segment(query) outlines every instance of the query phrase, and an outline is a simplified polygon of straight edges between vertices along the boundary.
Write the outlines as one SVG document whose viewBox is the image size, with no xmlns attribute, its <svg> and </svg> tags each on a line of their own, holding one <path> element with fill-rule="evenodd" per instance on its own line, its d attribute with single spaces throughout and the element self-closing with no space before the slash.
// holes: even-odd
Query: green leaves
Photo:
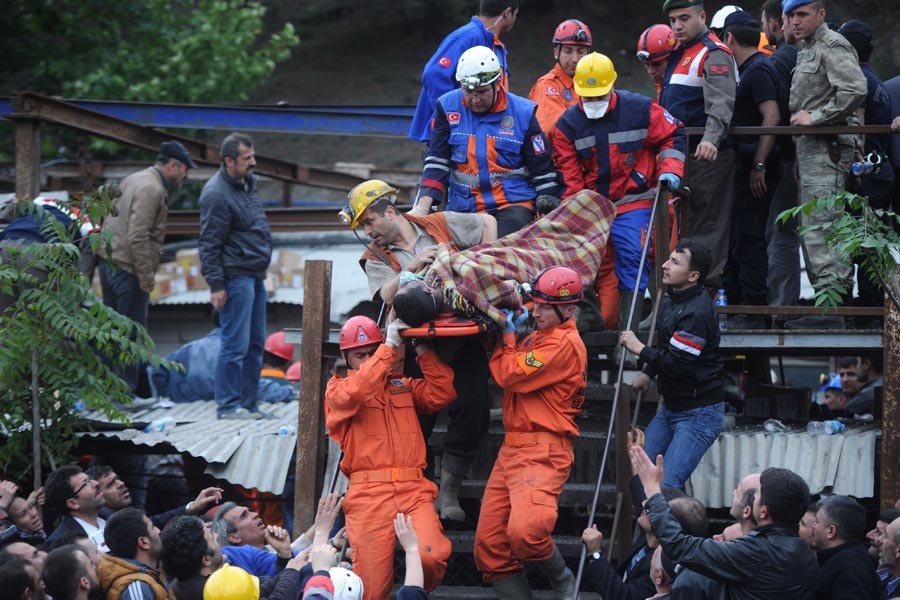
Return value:
<svg viewBox="0 0 900 600">
<path fill-rule="evenodd" d="M 792 218 L 801 218 L 820 211 L 836 212 L 831 220 L 812 225 L 798 227 L 799 234 L 820 229 L 824 234 L 826 243 L 858 262 L 863 273 L 873 276 L 881 282 L 894 305 L 900 310 L 900 286 L 897 277 L 897 268 L 900 257 L 900 236 L 894 227 L 900 223 L 900 216 L 889 210 L 871 209 L 866 198 L 849 192 L 842 193 L 813 200 L 779 214 L 777 218 L 783 225 Z M 843 285 L 835 281 L 817 290 L 815 305 L 825 307 L 835 307 L 841 305 L 842 297 L 850 292 Z"/>
<path fill-rule="evenodd" d="M 16 295 L 16 302 L 0 316 L 0 430 L 0 468 L 14 478 L 24 481 L 31 471 L 31 408 L 33 394 L 40 406 L 42 455 L 45 465 L 66 461 L 76 442 L 75 432 L 85 430 L 78 406 L 104 412 L 108 417 L 124 420 L 124 414 L 115 406 L 132 402 L 130 390 L 116 373 L 121 367 L 138 362 L 156 365 L 169 363 L 153 354 L 153 342 L 143 327 L 103 305 L 91 292 L 89 280 L 76 268 L 80 252 L 76 241 L 77 227 L 67 227 L 42 208 L 30 202 L 22 202 L 17 207 L 19 214 L 29 214 L 42 221 L 42 230 L 53 235 L 56 243 L 26 245 L 20 248 L 10 247 L 11 260 L 0 263 L 0 290 Z M 69 206 L 99 222 L 113 205 L 103 189 L 93 196 L 85 195 L 75 198 Z M 36 351 L 38 388 L 32 389 L 32 355 Z M 105 241 L 102 235 L 94 234 L 88 241 L 93 249 Z"/>
</svg>

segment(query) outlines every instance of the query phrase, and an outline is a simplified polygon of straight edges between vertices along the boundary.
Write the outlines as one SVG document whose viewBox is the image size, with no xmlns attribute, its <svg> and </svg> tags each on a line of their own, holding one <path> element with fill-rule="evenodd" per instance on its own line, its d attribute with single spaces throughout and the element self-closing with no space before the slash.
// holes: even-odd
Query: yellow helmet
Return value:
<svg viewBox="0 0 900 600">
<path fill-rule="evenodd" d="M 348 193 L 349 206 L 340 211 L 339 218 L 343 223 L 349 225 L 351 229 L 357 229 L 359 218 L 369 205 L 385 195 L 391 203 L 396 202 L 398 190 L 381 180 L 373 179 L 357 185 Z"/>
<path fill-rule="evenodd" d="M 258 577 L 252 575 L 240 568 L 225 563 L 222 567 L 211 574 L 204 585 L 203 592 L 203 600 L 258 600 L 260 595 Z"/>
<path fill-rule="evenodd" d="M 610 92 L 617 77 L 613 64 L 610 58 L 594 51 L 580 59 L 576 67 L 574 79 L 574 87 L 577 94 L 583 97 L 595 97 L 604 96 Z"/>
</svg>

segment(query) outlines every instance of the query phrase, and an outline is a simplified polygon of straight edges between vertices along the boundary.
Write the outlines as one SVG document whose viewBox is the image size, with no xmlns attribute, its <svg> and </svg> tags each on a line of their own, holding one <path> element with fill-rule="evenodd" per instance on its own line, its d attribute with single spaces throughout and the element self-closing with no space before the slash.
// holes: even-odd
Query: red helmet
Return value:
<svg viewBox="0 0 900 600">
<path fill-rule="evenodd" d="M 383 341 L 382 333 L 375 321 L 368 317 L 359 315 L 352 317 L 345 322 L 340 331 L 339 342 L 340 350 L 344 350 L 376 344 Z"/>
<path fill-rule="evenodd" d="M 288 381 L 295 382 L 301 380 L 302 368 L 300 362 L 294 362 L 289 366 L 285 372 L 285 377 Z"/>
<path fill-rule="evenodd" d="M 643 62 L 648 62 L 655 63 L 665 59 L 678 47 L 678 44 L 673 31 L 669 26 L 662 24 L 657 24 L 649 27 L 640 35 L 637 46 L 637 58 Z"/>
<path fill-rule="evenodd" d="M 535 303 L 556 304 L 570 304 L 579 302 L 583 295 L 583 289 L 580 277 L 577 272 L 570 268 L 562 266 L 554 266 L 543 270 L 535 278 L 532 283 L 531 296 Z"/>
<path fill-rule="evenodd" d="M 586 46 L 592 46 L 592 37 L 590 29 L 581 21 L 574 19 L 569 19 L 559 24 L 555 31 L 553 38 L 553 44 Z"/>
<path fill-rule="evenodd" d="M 264 350 L 274 355 L 287 360 L 293 360 L 294 345 L 285 342 L 285 334 L 283 330 L 269 335 L 265 341 Z"/>
</svg>

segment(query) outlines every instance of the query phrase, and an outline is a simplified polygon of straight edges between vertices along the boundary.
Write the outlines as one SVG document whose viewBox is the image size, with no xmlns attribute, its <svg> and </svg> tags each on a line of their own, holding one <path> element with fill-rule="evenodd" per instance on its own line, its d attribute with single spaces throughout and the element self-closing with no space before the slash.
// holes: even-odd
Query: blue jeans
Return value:
<svg viewBox="0 0 900 600">
<path fill-rule="evenodd" d="M 645 431 L 645 449 L 647 454 L 654 462 L 657 455 L 664 454 L 664 476 L 662 485 L 684 489 L 684 484 L 723 428 L 724 416 L 724 402 L 713 404 L 683 411 L 671 411 L 663 403 Z"/>
<path fill-rule="evenodd" d="M 221 329 L 221 347 L 216 365 L 216 384 L 215 395 L 218 406 L 217 411 L 220 416 L 242 407 L 252 411 L 257 410 L 257 394 L 262 364 L 263 349 L 266 335 L 266 293 L 263 280 L 250 276 L 239 276 L 225 279 L 226 303 L 219 313 Z"/>
<path fill-rule="evenodd" d="M 651 208 L 640 208 L 631 210 L 617 215 L 610 230 L 610 238 L 615 248 L 614 262 L 619 291 L 633 292 L 638 275 L 638 270 L 643 249 L 643 244 L 650 227 Z M 650 270 L 650 262 L 649 257 L 645 260 L 640 277 L 640 285 L 639 292 L 643 293 L 646 288 Z"/>
<path fill-rule="evenodd" d="M 99 272 L 104 304 L 122 315 L 127 317 L 146 328 L 148 320 L 149 293 L 142 290 L 137 278 L 126 270 L 111 265 L 106 261 L 101 261 L 99 265 Z M 137 387 L 141 364 L 127 364 L 119 374 L 133 393 Z"/>
</svg>

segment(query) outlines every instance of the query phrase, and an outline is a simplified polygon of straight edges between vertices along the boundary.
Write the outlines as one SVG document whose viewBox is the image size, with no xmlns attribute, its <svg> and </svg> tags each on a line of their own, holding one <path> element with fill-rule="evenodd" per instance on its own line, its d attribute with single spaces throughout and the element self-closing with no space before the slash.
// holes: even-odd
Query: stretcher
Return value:
<svg viewBox="0 0 900 600">
<path fill-rule="evenodd" d="M 411 327 L 401 330 L 401 338 L 448 337 L 461 337 L 485 334 L 489 329 L 489 325 L 485 320 L 461 317 L 451 312 L 440 313 L 434 320 L 415 328 Z"/>
</svg>

